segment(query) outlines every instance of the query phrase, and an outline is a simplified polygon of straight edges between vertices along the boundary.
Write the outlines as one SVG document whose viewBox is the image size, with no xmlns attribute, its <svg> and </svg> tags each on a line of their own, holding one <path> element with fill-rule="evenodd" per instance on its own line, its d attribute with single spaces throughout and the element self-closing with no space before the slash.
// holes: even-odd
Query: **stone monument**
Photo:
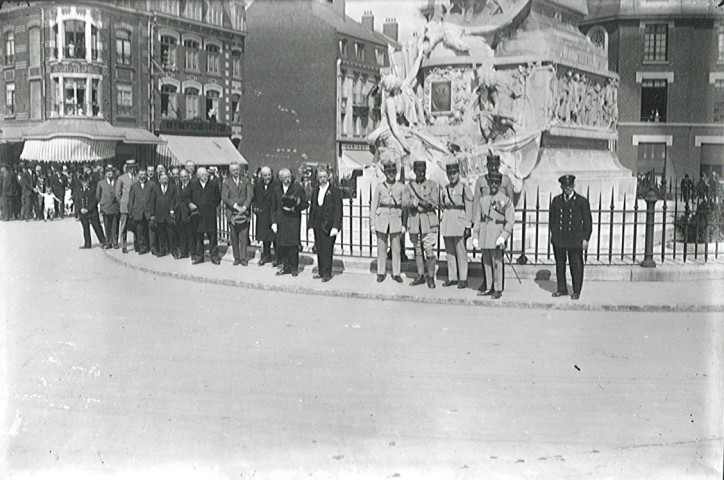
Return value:
<svg viewBox="0 0 724 480">
<path fill-rule="evenodd" d="M 391 70 L 381 83 L 382 121 L 379 128 L 367 138 L 378 159 L 387 156 L 405 166 L 417 159 L 426 159 L 431 177 L 445 185 L 444 164 L 452 155 L 460 162 L 462 175 L 471 185 L 484 172 L 488 153 L 500 154 L 504 172 L 511 177 L 520 203 L 524 192 L 530 206 L 538 194 L 542 205 L 560 191 L 557 180 L 563 173 L 576 175 L 580 193 L 609 200 L 616 202 L 634 198 L 636 182 L 631 172 L 620 164 L 612 147 L 616 139 L 618 75 L 608 70 L 605 47 L 593 43 L 577 29 L 587 10 L 586 2 L 578 0 L 433 0 L 422 12 L 427 20 L 424 30 L 399 50 L 391 53 Z"/>
</svg>

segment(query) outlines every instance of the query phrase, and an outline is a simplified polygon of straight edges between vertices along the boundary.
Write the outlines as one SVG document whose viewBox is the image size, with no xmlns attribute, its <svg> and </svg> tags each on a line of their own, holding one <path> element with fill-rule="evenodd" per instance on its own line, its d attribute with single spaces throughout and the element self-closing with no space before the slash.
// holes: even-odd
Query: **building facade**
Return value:
<svg viewBox="0 0 724 480">
<path fill-rule="evenodd" d="M 374 31 L 374 19 L 371 14 L 366 14 L 361 24 L 345 15 L 345 0 L 293 0 L 282 2 L 270 0 L 257 0 L 248 7 L 249 31 L 247 65 L 248 94 L 244 118 L 247 127 L 243 151 L 253 165 L 271 165 L 276 168 L 295 167 L 307 162 L 336 165 L 342 176 L 349 175 L 353 166 L 362 168 L 373 159 L 364 141 L 365 136 L 377 127 L 380 117 L 379 105 L 370 93 L 380 80 L 380 70 L 389 66 L 388 47 L 394 40 Z"/>
<path fill-rule="evenodd" d="M 717 8 L 717 2 L 674 0 L 615 0 L 603 2 L 588 0 L 589 15 L 580 27 L 590 40 L 608 51 L 609 67 L 620 75 L 618 94 L 619 114 L 617 152 L 621 162 L 640 176 L 651 175 L 659 184 L 664 177 L 669 182 L 680 180 L 686 174 L 696 179 L 701 172 L 717 171 L 721 174 L 724 163 L 724 8 Z"/>
<path fill-rule="evenodd" d="M 191 119 L 229 123 L 238 142 L 241 138 L 240 117 L 242 98 L 245 14 L 243 0 L 211 1 L 196 0 L 176 1 L 117 0 L 112 2 L 8 2 L 0 9 L 1 47 L 0 65 L 3 71 L 0 86 L 5 101 L 0 103 L 0 140 L 10 161 L 14 160 L 26 139 L 34 138 L 37 127 L 50 120 L 61 120 L 61 128 L 97 127 L 100 122 L 108 122 L 125 138 L 117 146 L 116 155 L 119 159 L 152 155 L 147 146 L 155 144 L 148 133 L 163 131 L 162 122 L 167 119 Z"/>
</svg>

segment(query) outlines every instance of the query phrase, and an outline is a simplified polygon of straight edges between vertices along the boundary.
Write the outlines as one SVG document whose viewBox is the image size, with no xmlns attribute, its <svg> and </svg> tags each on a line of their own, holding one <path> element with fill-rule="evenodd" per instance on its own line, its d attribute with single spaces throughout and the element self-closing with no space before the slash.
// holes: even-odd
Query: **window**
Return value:
<svg viewBox="0 0 724 480">
<path fill-rule="evenodd" d="M 35 26 L 28 29 L 28 33 L 29 37 L 28 41 L 29 43 L 29 67 L 36 67 L 40 66 L 41 48 L 40 31 L 39 27 Z"/>
<path fill-rule="evenodd" d="M 130 65 L 132 60 L 131 53 L 131 36 L 130 32 L 123 30 L 116 30 L 116 56 L 118 64 Z"/>
<path fill-rule="evenodd" d="M 202 21 L 202 5 L 200 0 L 187 0 L 185 4 L 184 11 L 184 15 L 185 17 L 193 20 Z"/>
<path fill-rule="evenodd" d="M 353 116 L 354 130 L 354 136 L 361 136 L 361 119 L 359 115 L 355 115 Z"/>
<path fill-rule="evenodd" d="M 656 185 L 660 185 L 663 177 L 664 170 L 666 163 L 666 143 L 641 143 L 638 145 L 637 160 L 637 172 L 648 176 L 650 182 Z"/>
<path fill-rule="evenodd" d="M 38 80 L 32 80 L 29 82 L 30 92 L 30 119 L 40 119 L 42 115 L 42 107 L 43 101 L 41 93 L 41 82 L 38 78 Z"/>
<path fill-rule="evenodd" d="M 199 89 L 191 87 L 187 87 L 185 90 L 185 98 L 186 116 L 185 118 L 190 120 L 199 117 Z"/>
<path fill-rule="evenodd" d="M 718 53 L 717 62 L 720 63 L 724 63 L 724 27 L 719 27 L 718 36 Z"/>
<path fill-rule="evenodd" d="M 210 44 L 206 45 L 207 59 L 207 73 L 211 73 L 218 74 L 220 69 L 219 67 L 220 61 L 220 49 L 218 45 Z"/>
<path fill-rule="evenodd" d="M 641 100 L 641 121 L 648 122 L 666 122 L 667 93 L 667 81 L 658 79 L 645 79 L 642 81 Z"/>
<path fill-rule="evenodd" d="M 117 84 L 117 115 L 129 117 L 133 116 L 133 98 L 132 85 L 128 84 Z"/>
<path fill-rule="evenodd" d="M 645 26 L 644 61 L 667 61 L 667 34 L 668 24 L 653 24 Z"/>
<path fill-rule="evenodd" d="M 339 52 L 342 57 L 346 57 L 348 55 L 347 48 L 347 40 L 343 39 L 339 39 Z"/>
<path fill-rule="evenodd" d="M 185 54 L 185 70 L 191 70 L 198 71 L 199 69 L 198 62 L 199 64 L 199 50 L 200 46 L 199 42 L 192 40 L 184 40 Z"/>
<path fill-rule="evenodd" d="M 85 58 L 85 22 L 78 20 L 68 20 L 64 22 L 65 33 L 64 50 L 64 57 L 67 59 L 81 59 Z"/>
<path fill-rule="evenodd" d="M 173 15 L 179 15 L 179 0 L 158 0 L 157 4 L 161 12 Z"/>
<path fill-rule="evenodd" d="M 207 120 L 214 122 L 218 120 L 218 113 L 220 96 L 219 92 L 213 90 L 209 90 L 206 94 L 206 116 Z"/>
<path fill-rule="evenodd" d="M 235 77 L 241 77 L 242 73 L 241 72 L 241 52 L 237 50 L 233 50 L 231 54 L 232 60 L 232 75 Z"/>
<path fill-rule="evenodd" d="M 223 11 L 222 7 L 221 2 L 217 0 L 214 0 L 210 3 L 207 15 L 209 23 L 217 25 L 223 25 Z"/>
<path fill-rule="evenodd" d="M 383 49 L 376 49 L 375 51 L 376 55 L 376 59 L 378 66 L 384 66 L 385 64 L 385 53 Z"/>
<path fill-rule="evenodd" d="M 231 97 L 231 103 L 232 123 L 241 123 L 241 96 L 238 94 L 233 94 Z"/>
<path fill-rule="evenodd" d="M 724 80 L 715 80 L 715 89 L 713 103 L 713 123 L 724 123 Z"/>
<path fill-rule="evenodd" d="M 341 135 L 343 136 L 347 136 L 348 134 L 347 116 L 345 111 L 343 109 L 341 112 L 341 118 L 340 122 L 341 128 Z"/>
<path fill-rule="evenodd" d="M 174 85 L 164 84 L 161 88 L 161 116 L 164 118 L 177 118 L 177 99 L 176 97 L 177 89 Z"/>
<path fill-rule="evenodd" d="M 161 63 L 163 68 L 168 68 L 172 69 L 176 68 L 176 44 L 177 42 L 175 37 L 168 35 L 161 35 Z"/>
<path fill-rule="evenodd" d="M 358 60 L 364 61 L 365 59 L 365 44 L 356 42 L 355 45 L 355 55 Z"/>
<path fill-rule="evenodd" d="M 6 83 L 6 90 L 5 115 L 15 115 L 15 83 Z"/>
<path fill-rule="evenodd" d="M 15 49 L 14 32 L 9 32 L 5 34 L 5 57 L 4 61 L 5 65 L 10 65 L 15 63 Z"/>
<path fill-rule="evenodd" d="M 94 117 L 99 115 L 100 111 L 100 102 L 99 79 L 91 79 L 91 99 L 90 106 L 91 110 L 90 112 Z"/>
<path fill-rule="evenodd" d="M 97 27 L 91 25 L 91 59 L 95 61 L 99 59 L 100 42 Z"/>
<path fill-rule="evenodd" d="M 64 97 L 64 109 L 65 115 L 85 115 L 85 111 L 84 109 L 86 98 L 86 79 L 82 78 L 75 79 L 73 78 L 65 78 L 63 87 Z"/>
<path fill-rule="evenodd" d="M 245 9 L 243 5 L 237 4 L 235 14 L 235 21 L 234 26 L 238 31 L 243 31 L 245 27 Z"/>
</svg>

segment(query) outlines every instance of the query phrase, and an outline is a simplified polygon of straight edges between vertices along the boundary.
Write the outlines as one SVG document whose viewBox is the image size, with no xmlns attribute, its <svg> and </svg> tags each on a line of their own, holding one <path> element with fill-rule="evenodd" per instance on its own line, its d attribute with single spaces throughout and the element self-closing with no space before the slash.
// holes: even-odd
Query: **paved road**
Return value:
<svg viewBox="0 0 724 480">
<path fill-rule="evenodd" d="M 192 283 L 136 272 L 110 261 L 100 250 L 80 251 L 80 225 L 69 219 L 62 223 L 0 223 L 0 312 L 6 385 L 0 478 L 409 478 L 556 478 L 722 478 L 723 322 L 716 314 L 639 314 L 523 310 L 423 305 L 295 295 Z"/>
</svg>

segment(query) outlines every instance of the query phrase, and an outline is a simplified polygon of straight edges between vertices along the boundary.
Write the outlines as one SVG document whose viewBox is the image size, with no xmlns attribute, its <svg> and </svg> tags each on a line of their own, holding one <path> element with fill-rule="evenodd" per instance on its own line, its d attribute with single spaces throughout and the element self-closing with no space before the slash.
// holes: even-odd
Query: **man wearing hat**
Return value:
<svg viewBox="0 0 724 480">
<path fill-rule="evenodd" d="M 570 264 L 573 288 L 572 299 L 577 300 L 580 296 L 583 280 L 584 267 L 583 252 L 588 248 L 588 244 L 592 231 L 592 219 L 588 200 L 574 192 L 575 175 L 564 175 L 559 178 L 562 193 L 552 199 L 549 215 L 549 226 L 556 264 L 557 289 L 552 296 L 557 297 L 568 294 L 566 279 L 566 258 Z"/>
<path fill-rule="evenodd" d="M 12 206 L 13 204 L 13 197 L 15 194 L 15 186 L 16 184 L 15 175 L 7 165 L 3 163 L 0 166 L 0 220 L 7 221 L 12 220 L 13 216 Z"/>
<path fill-rule="evenodd" d="M 460 181 L 459 164 L 455 161 L 447 164 L 446 168 L 449 184 L 440 190 L 440 205 L 442 209 L 441 233 L 445 243 L 448 273 L 448 279 L 441 285 L 445 287 L 456 285 L 460 289 L 467 288 L 468 262 L 465 242 L 471 235 L 473 204 L 473 197 L 469 188 Z"/>
<path fill-rule="evenodd" d="M 396 182 L 397 168 L 394 161 L 388 160 L 382 163 L 385 176 L 385 181 L 377 185 L 373 193 L 370 209 L 370 228 L 377 238 L 377 282 L 383 282 L 386 277 L 386 272 L 388 241 L 391 246 L 392 260 L 392 279 L 398 283 L 402 283 L 401 270 L 401 236 L 405 233 L 403 205 L 404 186 L 400 183 Z"/>
<path fill-rule="evenodd" d="M 121 239 L 121 247 L 123 253 L 127 253 L 127 231 L 131 229 L 134 233 L 134 250 L 138 251 L 139 247 L 138 243 L 138 239 L 132 224 L 133 220 L 130 214 L 128 206 L 129 194 L 131 186 L 135 180 L 136 176 L 136 161 L 132 159 L 125 161 L 124 169 L 125 173 L 118 178 L 116 182 L 116 197 L 119 201 L 120 218 L 119 227 L 119 231 Z"/>
<path fill-rule="evenodd" d="M 52 172 L 49 181 L 52 193 L 59 199 L 55 203 L 55 215 L 64 218 L 65 210 L 64 206 L 65 192 L 68 186 L 66 177 L 53 165 L 51 165 L 51 170 Z"/>
<path fill-rule="evenodd" d="M 106 235 L 106 242 L 103 246 L 104 249 L 114 248 L 118 248 L 118 225 L 120 214 L 120 204 L 116 194 L 116 185 L 117 181 L 114 178 L 114 169 L 112 165 L 107 165 L 105 172 L 105 179 L 97 183 L 96 192 L 96 197 L 100 207 L 100 210 L 103 216 L 104 228 Z"/>
<path fill-rule="evenodd" d="M 19 165 L 20 169 L 20 173 L 18 175 L 18 182 L 20 186 L 21 200 L 21 218 L 28 222 L 31 219 L 32 215 L 34 188 L 32 175 L 26 166 L 22 161 Z"/>
<path fill-rule="evenodd" d="M 479 296 L 491 295 L 491 298 L 497 299 L 502 296 L 503 276 L 503 253 L 506 241 L 511 235 L 515 220 L 513 200 L 505 195 L 500 188 L 502 181 L 502 174 L 495 172 L 488 172 L 487 178 L 489 193 L 483 196 L 480 201 L 474 223 L 473 238 L 473 246 L 482 250 L 482 260 L 486 278 L 490 285 L 485 291 L 477 292 Z"/>
<path fill-rule="evenodd" d="M 478 218 L 478 214 L 477 210 L 480 204 L 480 200 L 483 195 L 490 194 L 489 185 L 487 178 L 488 173 L 499 173 L 500 165 L 500 159 L 499 155 L 488 154 L 486 163 L 487 173 L 482 176 L 477 179 L 474 189 L 473 210 L 473 218 Z M 510 199 L 514 199 L 514 193 L 512 183 L 509 177 L 502 173 L 502 178 L 499 190 Z M 489 290 L 487 286 L 487 280 L 485 276 L 478 290 L 482 292 Z"/>
<path fill-rule="evenodd" d="M 403 200 L 403 206 L 407 211 L 407 230 L 414 245 L 416 266 L 418 275 L 410 285 L 415 286 L 427 282 L 428 288 L 435 288 L 434 280 L 436 261 L 435 249 L 439 227 L 439 222 L 436 210 L 438 206 L 439 196 L 439 187 L 435 181 L 426 179 L 426 161 L 414 161 L 413 168 L 415 180 L 406 185 Z"/>
<path fill-rule="evenodd" d="M 76 192 L 76 200 L 75 205 L 78 217 L 82 224 L 84 240 L 84 245 L 78 248 L 85 249 L 91 249 L 91 240 L 90 227 L 92 226 L 101 245 L 106 245 L 106 240 L 99 220 L 98 205 L 95 186 L 92 182 L 91 175 L 85 172 L 80 175 L 79 180 L 80 184 Z"/>
</svg>

